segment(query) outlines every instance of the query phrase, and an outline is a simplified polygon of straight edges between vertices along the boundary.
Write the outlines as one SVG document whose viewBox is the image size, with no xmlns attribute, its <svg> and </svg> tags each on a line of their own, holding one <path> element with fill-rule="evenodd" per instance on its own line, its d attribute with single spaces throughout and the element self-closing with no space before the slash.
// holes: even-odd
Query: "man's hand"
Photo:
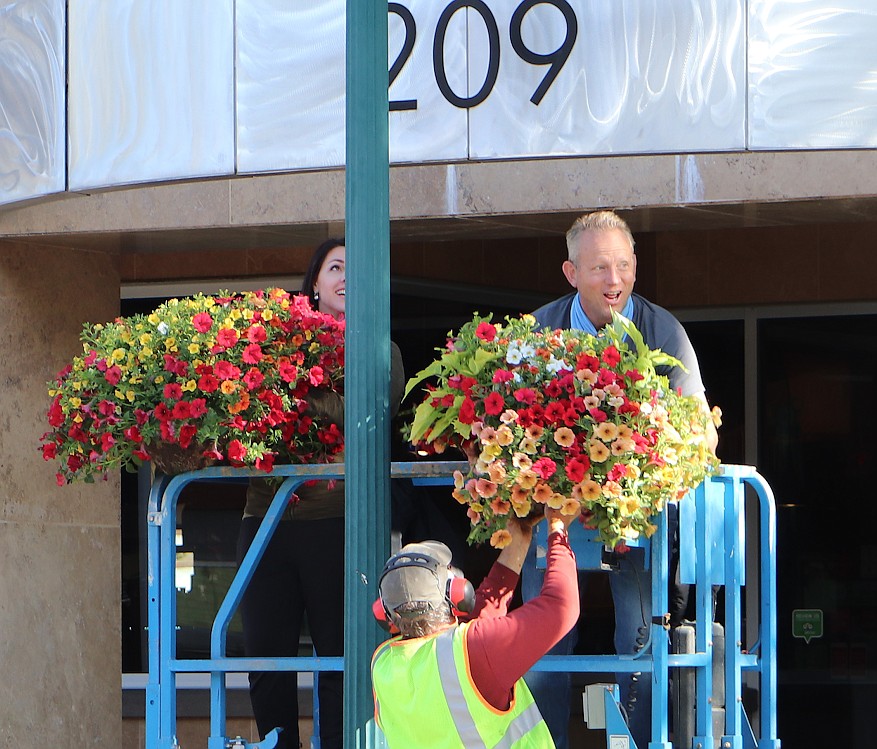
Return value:
<svg viewBox="0 0 877 749">
<path fill-rule="evenodd" d="M 545 517 L 548 523 L 548 533 L 559 532 L 566 534 L 567 530 L 574 520 L 579 517 L 581 510 L 580 506 L 574 514 L 568 515 L 563 514 L 559 509 L 554 509 L 546 505 L 545 508 Z"/>
</svg>

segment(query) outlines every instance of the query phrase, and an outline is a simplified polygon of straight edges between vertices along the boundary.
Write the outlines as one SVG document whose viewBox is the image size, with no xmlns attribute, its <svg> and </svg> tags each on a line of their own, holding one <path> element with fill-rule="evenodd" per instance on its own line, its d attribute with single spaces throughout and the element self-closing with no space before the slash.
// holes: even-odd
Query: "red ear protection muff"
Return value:
<svg viewBox="0 0 877 749">
<path fill-rule="evenodd" d="M 469 613 L 474 609 L 475 601 L 475 591 L 470 581 L 461 576 L 450 577 L 447 583 L 447 587 L 446 596 L 451 604 L 454 616 L 458 617 L 462 614 Z"/>
<path fill-rule="evenodd" d="M 385 608 L 382 601 L 379 596 L 372 605 L 372 612 L 377 622 L 382 629 L 394 635 L 399 633 L 398 628 L 394 625 Z"/>
</svg>

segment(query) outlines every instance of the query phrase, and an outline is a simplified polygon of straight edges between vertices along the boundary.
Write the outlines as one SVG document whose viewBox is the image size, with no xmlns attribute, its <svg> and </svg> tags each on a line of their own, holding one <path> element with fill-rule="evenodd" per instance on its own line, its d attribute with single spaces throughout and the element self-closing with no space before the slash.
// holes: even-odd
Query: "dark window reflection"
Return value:
<svg viewBox="0 0 877 749">
<path fill-rule="evenodd" d="M 711 406 L 718 406 L 722 411 L 722 424 L 719 430 L 719 442 L 717 453 L 722 462 L 729 464 L 744 464 L 744 421 L 745 411 L 744 388 L 744 325 L 742 319 L 729 321 L 687 322 L 683 324 L 697 355 L 708 400 Z"/>
<path fill-rule="evenodd" d="M 875 412 L 876 317 L 872 316 L 764 320 L 759 323 L 759 469 L 774 490 L 778 507 L 778 646 L 780 673 L 779 733 L 785 747 L 870 746 L 871 729 L 864 724 L 877 701 L 877 547 L 872 533 L 877 517 L 872 469 L 875 452 L 875 436 L 868 417 Z M 792 612 L 796 609 L 819 609 L 824 615 L 824 635 L 809 642 L 792 636 Z M 802 715 L 833 716 L 830 720 L 799 720 Z"/>
</svg>

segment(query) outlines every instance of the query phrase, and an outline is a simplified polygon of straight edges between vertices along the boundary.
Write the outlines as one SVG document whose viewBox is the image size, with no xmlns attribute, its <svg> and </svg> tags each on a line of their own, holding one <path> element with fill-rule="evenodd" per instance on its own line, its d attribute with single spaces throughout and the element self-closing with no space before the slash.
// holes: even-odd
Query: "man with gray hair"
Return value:
<svg viewBox="0 0 877 749">
<path fill-rule="evenodd" d="M 581 330 L 595 335 L 612 321 L 613 310 L 631 320 L 643 336 L 646 345 L 653 349 L 660 349 L 680 360 L 685 367 L 657 367 L 658 373 L 668 377 L 670 386 L 702 401 L 705 412 L 709 409 L 696 355 L 683 327 L 670 312 L 634 293 L 637 263 L 633 236 L 626 222 L 613 211 L 597 211 L 577 218 L 567 233 L 568 258 L 562 265 L 562 272 L 575 291 L 538 309 L 533 314 L 540 326 Z M 615 647 L 618 654 L 633 654 L 647 641 L 652 619 L 651 602 L 651 578 L 644 564 L 644 549 L 636 548 L 616 558 L 617 568 L 610 571 L 610 587 L 615 607 Z M 567 748 L 571 681 L 569 674 L 534 672 L 526 678 L 559 749 Z M 632 735 L 638 747 L 647 747 L 650 727 L 651 681 L 648 675 L 635 681 L 628 675 L 618 674 L 618 680 Z M 535 568 L 535 546 L 530 551 L 522 576 L 522 593 L 525 601 L 540 591 L 541 575 Z M 684 612 L 688 590 L 686 586 L 674 585 L 671 592 L 671 619 L 677 625 Z M 574 628 L 550 653 L 567 655 L 573 652 L 577 634 Z M 676 506 L 668 506 L 668 524 L 672 539 L 676 526 Z M 709 441 L 713 452 L 717 443 L 717 432 L 710 421 Z M 584 576 L 580 576 L 580 588 L 585 588 Z"/>
<path fill-rule="evenodd" d="M 376 614 L 400 634 L 377 648 L 371 664 L 376 718 L 391 749 L 449 749 L 456 747 L 514 746 L 523 749 L 553 749 L 554 743 L 522 676 L 572 627 L 580 615 L 574 555 L 568 544 L 567 528 L 579 514 L 565 515 L 546 506 L 544 516 L 548 523 L 548 548 L 547 567 L 540 593 L 518 609 L 507 612 L 530 543 L 535 519 L 510 518 L 508 528 L 511 538 L 477 591 L 450 567 L 451 554 L 445 545 L 434 541 L 406 545 L 386 563 L 380 581 Z"/>
</svg>

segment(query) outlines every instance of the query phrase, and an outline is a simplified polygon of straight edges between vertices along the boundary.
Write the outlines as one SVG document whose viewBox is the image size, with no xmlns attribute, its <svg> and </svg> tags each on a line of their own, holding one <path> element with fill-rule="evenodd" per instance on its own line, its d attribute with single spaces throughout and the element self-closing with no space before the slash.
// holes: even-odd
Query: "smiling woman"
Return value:
<svg viewBox="0 0 877 749">
<path fill-rule="evenodd" d="M 337 319 L 343 319 L 345 312 L 345 246 L 343 238 L 329 238 L 316 248 L 305 275 L 301 292 L 308 295 L 314 308 Z"/>
</svg>

